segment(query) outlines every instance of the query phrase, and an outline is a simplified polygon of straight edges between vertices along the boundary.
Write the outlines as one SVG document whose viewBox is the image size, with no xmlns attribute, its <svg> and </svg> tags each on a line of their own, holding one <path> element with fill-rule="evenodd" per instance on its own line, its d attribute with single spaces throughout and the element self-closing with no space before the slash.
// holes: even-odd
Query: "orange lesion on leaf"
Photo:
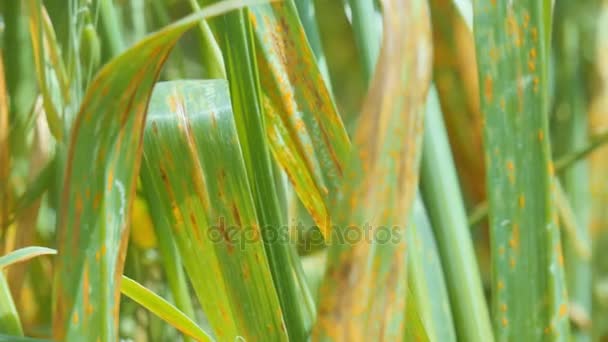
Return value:
<svg viewBox="0 0 608 342">
<path fill-rule="evenodd" d="M 513 249 L 517 249 L 519 246 L 519 239 L 520 235 L 519 230 L 519 224 L 515 223 L 514 223 L 512 227 L 511 239 L 509 241 L 509 246 Z"/>
<path fill-rule="evenodd" d="M 541 128 L 538 132 L 538 140 L 542 142 L 544 139 L 544 133 L 542 129 Z"/>
<path fill-rule="evenodd" d="M 484 86 L 484 92 L 486 100 L 489 104 L 492 100 L 493 92 L 493 81 L 490 75 L 486 75 L 485 77 Z"/>
<path fill-rule="evenodd" d="M 522 194 L 520 194 L 518 200 L 519 207 L 523 209 L 525 206 L 525 196 Z"/>
<path fill-rule="evenodd" d="M 559 315 L 561 318 L 566 317 L 566 316 L 568 313 L 568 308 L 567 304 L 563 303 L 562 303 L 559 308 Z"/>
</svg>

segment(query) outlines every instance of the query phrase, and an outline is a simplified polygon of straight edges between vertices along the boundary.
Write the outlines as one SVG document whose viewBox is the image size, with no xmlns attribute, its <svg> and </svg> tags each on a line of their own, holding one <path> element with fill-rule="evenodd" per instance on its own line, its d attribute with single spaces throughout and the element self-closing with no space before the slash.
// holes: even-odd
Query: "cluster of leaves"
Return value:
<svg viewBox="0 0 608 342">
<path fill-rule="evenodd" d="M 114 341 L 120 339 L 206 341 L 403 340 L 407 341 L 600 340 L 608 336 L 608 265 L 604 256 L 608 239 L 606 160 L 598 149 L 608 138 L 604 101 L 608 98 L 608 72 L 602 62 L 608 6 L 599 0 L 576 4 L 567 0 L 361 0 L 327 1 L 299 0 L 152 0 L 27 0 L 1 3 L 0 129 L 0 340 Z"/>
</svg>

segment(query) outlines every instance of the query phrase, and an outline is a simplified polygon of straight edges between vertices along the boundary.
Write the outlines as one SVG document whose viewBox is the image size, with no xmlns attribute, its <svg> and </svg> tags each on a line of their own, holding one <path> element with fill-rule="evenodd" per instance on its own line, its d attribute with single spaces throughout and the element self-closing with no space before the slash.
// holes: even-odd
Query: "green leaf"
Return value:
<svg viewBox="0 0 608 342">
<path fill-rule="evenodd" d="M 260 231 L 261 225 L 256 214 L 231 107 L 227 83 L 222 80 L 208 81 L 182 81 L 159 83 L 150 102 L 149 117 L 144 136 L 144 158 L 142 172 L 142 181 L 151 202 L 156 201 L 160 212 L 168 219 L 186 271 L 216 337 L 220 340 L 234 340 L 239 337 L 251 340 L 269 338 L 285 340 L 286 334 L 278 299 L 267 262 Z"/>
<path fill-rule="evenodd" d="M 187 316 L 182 312 L 159 296 L 135 281 L 123 275 L 121 285 L 121 292 L 180 331 L 189 336 L 199 341 L 212 341 L 212 338 Z"/>
<path fill-rule="evenodd" d="M 23 335 L 23 330 L 19 314 L 17 310 L 4 273 L 0 271 L 0 333 L 7 333 L 13 335 Z"/>
<path fill-rule="evenodd" d="M 407 254 L 408 294 L 407 308 L 414 306 L 421 320 L 425 333 L 431 341 L 456 341 L 456 334 L 453 321 L 452 311 L 444 277 L 444 273 L 431 225 L 427 216 L 425 207 L 419 195 L 414 203 L 411 215 L 411 222 L 407 231 L 408 246 L 410 249 Z"/>
<path fill-rule="evenodd" d="M 34 246 L 30 246 L 15 250 L 5 255 L 0 257 L 0 270 L 6 267 L 16 263 L 26 261 L 35 257 L 43 255 L 49 255 L 58 253 L 56 250 L 50 248 Z"/>
<path fill-rule="evenodd" d="M 333 228 L 326 275 L 320 290 L 318 317 L 312 337 L 319 340 L 345 340 L 361 338 L 376 340 L 400 340 L 403 336 L 406 284 L 405 259 L 405 227 L 416 190 L 423 107 L 430 82 L 431 54 L 429 13 L 425 1 L 385 1 L 384 6 L 384 38 L 376 72 L 363 107 L 349 160 L 346 164 L 343 187 L 336 196 L 336 205 L 332 213 Z M 415 49 L 418 53 L 410 54 L 411 49 Z"/>
<path fill-rule="evenodd" d="M 569 338 L 568 307 L 559 232 L 552 195 L 553 170 L 548 135 L 548 80 L 549 48 L 548 43 L 550 20 L 550 0 L 524 0 L 520 1 L 500 0 L 493 2 L 475 0 L 474 5 L 474 18 L 482 113 L 485 119 L 484 133 L 490 220 L 492 261 L 492 304 L 495 335 L 498 340 L 552 340 Z"/>
<path fill-rule="evenodd" d="M 175 23 L 147 37 L 104 66 L 93 80 L 87 91 L 72 130 L 66 163 L 64 185 L 61 203 L 57 216 L 58 242 L 58 255 L 55 273 L 53 312 L 54 337 L 59 340 L 116 340 L 119 306 L 119 287 L 126 250 L 130 210 L 135 190 L 141 155 L 142 137 L 148 102 L 154 83 L 172 47 L 183 33 L 202 19 L 219 14 L 254 1 L 226 1 L 206 8 Z"/>
<path fill-rule="evenodd" d="M 421 172 L 421 188 L 435 235 L 438 243 L 438 247 L 445 273 L 457 335 L 461 340 L 485 342 L 493 339 L 491 326 L 476 259 L 468 225 L 461 193 L 440 109 L 436 91 L 433 87 L 428 99 Z M 475 312 L 475 319 L 470 319 L 470 312 Z"/>
</svg>

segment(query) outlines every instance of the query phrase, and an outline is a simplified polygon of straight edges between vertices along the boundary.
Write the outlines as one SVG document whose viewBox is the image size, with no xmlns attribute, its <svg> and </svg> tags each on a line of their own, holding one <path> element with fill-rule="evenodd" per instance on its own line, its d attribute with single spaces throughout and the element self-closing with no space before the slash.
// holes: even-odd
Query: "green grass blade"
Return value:
<svg viewBox="0 0 608 342">
<path fill-rule="evenodd" d="M 193 14 L 149 36 L 108 63 L 97 75 L 88 89 L 73 127 L 66 164 L 63 194 L 57 220 L 58 238 L 58 256 L 55 274 L 53 310 L 54 338 L 61 340 L 113 340 L 117 338 L 116 328 L 119 305 L 119 286 L 126 248 L 130 210 L 135 188 L 141 154 L 142 135 L 147 105 L 154 83 L 169 52 L 179 37 L 201 19 L 219 14 L 242 5 L 241 1 L 227 1 Z"/>
<path fill-rule="evenodd" d="M 425 207 L 419 195 L 414 203 L 411 215 L 411 223 L 408 228 L 407 233 L 408 245 L 410 249 L 407 254 L 408 289 L 409 287 L 407 306 L 413 305 L 418 313 L 425 331 L 431 341 L 456 341 L 456 335 L 449 298 L 444 277 L 444 272 L 430 222 L 427 216 Z"/>
<path fill-rule="evenodd" d="M 569 339 L 568 308 L 559 233 L 551 190 L 553 173 L 548 135 L 548 49 L 550 0 L 529 0 L 523 1 L 500 0 L 493 2 L 475 0 L 474 5 L 474 21 L 482 110 L 485 120 L 484 135 L 491 236 L 491 249 L 493 266 L 492 293 L 493 322 L 496 338 L 500 340 L 565 340 Z"/>
<path fill-rule="evenodd" d="M 260 80 L 264 94 L 264 108 L 268 140 L 275 158 L 288 175 L 300 199 L 327 239 L 331 224 L 329 216 L 329 195 L 337 191 L 343 174 L 344 158 L 350 148 L 349 140 L 326 85 L 316 63 L 314 55 L 309 46 L 295 7 L 292 1 L 284 1 L 252 8 L 250 19 L 254 27 L 260 74 Z"/>
<path fill-rule="evenodd" d="M 405 227 L 417 184 L 417 174 L 423 105 L 430 80 L 430 26 L 427 4 L 422 1 L 385 1 L 384 38 L 377 69 L 362 111 L 341 191 L 337 196 L 336 207 L 331 216 L 337 227 L 333 230 L 326 274 L 320 290 L 318 318 L 312 337 L 317 340 L 346 340 L 362 338 L 376 340 L 400 340 L 403 335 L 406 284 L 405 263 Z M 410 49 L 417 49 L 417 54 L 409 54 Z"/>
<path fill-rule="evenodd" d="M 34 246 L 29 247 L 25 247 L 17 250 L 12 251 L 5 255 L 0 257 L 0 270 L 6 267 L 16 263 L 23 262 L 38 256 L 55 254 L 58 252 L 55 250 L 50 248 Z"/>
<path fill-rule="evenodd" d="M 121 282 L 121 292 L 126 296 L 130 298 L 174 327 L 185 334 L 199 341 L 212 341 L 213 339 L 185 314 L 165 300 L 140 284 L 124 275 Z"/>
<path fill-rule="evenodd" d="M 142 170 L 142 179 L 150 200 L 158 202 L 160 213 L 170 221 L 174 237 L 190 280 L 218 340 L 234 340 L 240 336 L 248 340 L 272 339 L 285 340 L 286 335 L 279 305 L 260 235 L 261 224 L 257 218 L 231 108 L 228 87 L 224 80 L 208 81 L 178 81 L 158 84 L 150 103 L 150 113 L 144 136 L 144 158 Z"/>
<path fill-rule="evenodd" d="M 379 44 L 381 36 L 378 25 L 377 12 L 375 7 L 374 0 L 348 0 L 350 6 L 352 15 L 352 25 L 357 46 L 362 57 L 364 80 L 368 84 L 373 75 L 380 49 Z"/>
<path fill-rule="evenodd" d="M 0 333 L 23 336 L 23 331 L 20 318 L 18 313 L 7 281 L 4 272 L 0 271 Z"/>
<path fill-rule="evenodd" d="M 493 340 L 491 326 L 476 259 L 474 251 L 458 181 L 436 92 L 433 87 L 428 98 L 421 170 L 421 188 L 435 235 L 437 239 L 439 251 L 445 272 L 446 279 L 457 336 L 462 340 L 484 342 Z M 475 319 L 471 319 L 470 313 L 475 312 Z"/>
</svg>

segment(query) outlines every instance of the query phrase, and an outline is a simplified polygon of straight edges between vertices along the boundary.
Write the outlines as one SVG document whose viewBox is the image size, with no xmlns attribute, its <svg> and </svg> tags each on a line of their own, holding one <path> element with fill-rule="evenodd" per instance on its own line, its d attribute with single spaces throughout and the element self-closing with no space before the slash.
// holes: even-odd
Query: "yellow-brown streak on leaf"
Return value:
<svg viewBox="0 0 608 342">
<path fill-rule="evenodd" d="M 479 100 L 480 93 L 474 41 L 473 36 L 452 0 L 430 0 L 433 28 L 432 32 L 433 36 L 434 60 L 433 64 L 434 79 L 439 95 L 442 110 L 458 174 L 461 180 L 466 185 L 461 188 L 474 203 L 480 203 L 485 200 L 485 166 L 482 154 L 476 152 L 483 150 L 482 135 L 482 119 Z M 498 47 L 492 47 L 488 52 L 491 58 L 497 62 L 500 56 Z M 500 103 L 505 103 L 501 98 Z M 492 91 L 488 92 L 493 95 Z"/>
<path fill-rule="evenodd" d="M 509 245 L 513 250 L 517 250 L 519 247 L 519 224 L 515 223 L 513 223 L 512 228 L 511 238 L 509 241 Z"/>
<path fill-rule="evenodd" d="M 82 299 L 83 312 L 85 313 L 85 317 L 84 322 L 85 324 L 87 322 L 86 315 L 90 314 L 89 309 L 90 304 L 89 297 L 89 268 L 88 263 L 85 263 L 83 272 L 82 291 L 83 301 Z"/>
</svg>

